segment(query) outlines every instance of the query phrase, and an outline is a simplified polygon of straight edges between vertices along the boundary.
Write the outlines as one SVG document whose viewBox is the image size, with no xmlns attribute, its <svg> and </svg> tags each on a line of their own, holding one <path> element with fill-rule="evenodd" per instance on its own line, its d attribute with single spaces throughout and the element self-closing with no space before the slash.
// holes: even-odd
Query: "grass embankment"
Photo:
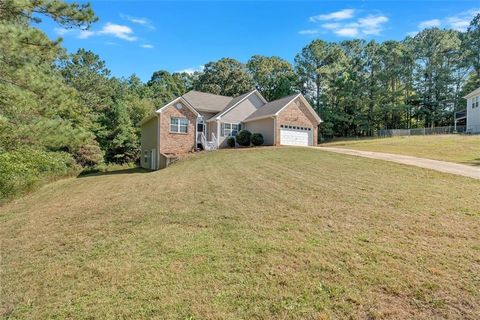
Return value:
<svg viewBox="0 0 480 320">
<path fill-rule="evenodd" d="M 327 146 L 388 153 L 400 154 L 420 157 L 437 160 L 447 161 L 470 165 L 480 166 L 480 136 L 452 135 L 432 135 L 428 136 L 417 136 L 365 139 L 352 139 L 330 142 L 321 145 Z"/>
<path fill-rule="evenodd" d="M 298 148 L 230 150 L 201 154 L 157 172 L 129 170 L 58 181 L 0 208 L 2 265 L 1 270 L 1 311 L 4 318 L 157 318 L 161 319 L 254 318 L 380 318 L 417 319 L 450 318 L 477 319 L 480 312 L 480 203 L 478 199 L 479 182 L 475 180 L 387 162 Z"/>
</svg>

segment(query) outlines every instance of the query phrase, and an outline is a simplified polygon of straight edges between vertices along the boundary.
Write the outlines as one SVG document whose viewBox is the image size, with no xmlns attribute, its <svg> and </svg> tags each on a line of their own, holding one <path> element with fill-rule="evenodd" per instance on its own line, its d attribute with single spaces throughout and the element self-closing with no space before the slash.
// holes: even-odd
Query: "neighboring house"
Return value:
<svg viewBox="0 0 480 320">
<path fill-rule="evenodd" d="M 264 138 L 264 145 L 298 145 L 305 146 L 317 144 L 318 128 L 321 120 L 305 98 L 300 94 L 294 94 L 268 103 L 256 89 L 234 98 L 195 91 L 190 91 L 166 104 L 141 122 L 141 166 L 150 169 L 158 169 L 167 166 L 170 157 L 200 149 L 209 150 L 225 147 L 227 138 L 234 135 L 243 128 L 254 133 L 261 133 Z"/>
<path fill-rule="evenodd" d="M 470 133 L 476 134 L 480 133 L 480 87 L 475 90 L 464 97 L 467 101 L 467 109 L 463 111 L 455 113 L 455 126 L 460 121 L 466 121 L 466 127 L 465 132 Z"/>
</svg>

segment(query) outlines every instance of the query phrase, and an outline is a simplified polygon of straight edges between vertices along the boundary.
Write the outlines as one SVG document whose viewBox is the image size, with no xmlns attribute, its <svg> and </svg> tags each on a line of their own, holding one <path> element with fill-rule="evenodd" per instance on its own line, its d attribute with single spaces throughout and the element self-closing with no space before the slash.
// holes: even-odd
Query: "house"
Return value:
<svg viewBox="0 0 480 320">
<path fill-rule="evenodd" d="M 459 121 L 466 121 L 466 127 L 465 132 L 468 133 L 476 134 L 480 133 L 480 87 L 463 97 L 467 100 L 467 109 L 463 111 L 455 113 L 455 127 Z"/>
<path fill-rule="evenodd" d="M 226 147 L 226 141 L 229 136 L 235 136 L 238 131 L 245 129 L 255 133 L 261 133 L 264 138 L 264 145 L 292 145 L 309 146 L 317 144 L 318 126 L 322 121 L 302 94 L 294 94 L 274 101 L 268 102 L 256 89 L 236 97 L 230 97 L 195 91 L 191 91 L 171 101 L 146 118 L 141 123 L 141 166 L 153 170 L 166 167 L 172 157 L 199 149 L 210 150 Z"/>
</svg>

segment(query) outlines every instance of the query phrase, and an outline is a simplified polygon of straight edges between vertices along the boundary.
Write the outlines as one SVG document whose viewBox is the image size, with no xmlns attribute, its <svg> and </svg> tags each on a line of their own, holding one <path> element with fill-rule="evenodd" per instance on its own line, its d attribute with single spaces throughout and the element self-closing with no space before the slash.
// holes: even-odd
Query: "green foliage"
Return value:
<svg viewBox="0 0 480 320">
<path fill-rule="evenodd" d="M 103 152 L 100 148 L 99 144 L 94 140 L 91 143 L 83 145 L 74 151 L 73 155 L 75 160 L 77 164 L 81 165 L 83 167 L 92 167 L 103 163 L 104 156 Z"/>
<path fill-rule="evenodd" d="M 78 172 L 78 168 L 75 163 L 70 154 L 62 152 L 50 152 L 27 148 L 23 148 L 18 150 L 0 153 L 0 200 L 4 200 L 12 196 L 29 190 L 34 187 L 39 183 L 43 181 L 65 176 Z"/>
<path fill-rule="evenodd" d="M 263 145 L 264 141 L 263 135 L 260 133 L 253 133 L 251 136 L 251 142 L 254 146 L 258 146 Z"/>
<path fill-rule="evenodd" d="M 250 146 L 251 142 L 251 137 L 252 135 L 250 131 L 246 130 L 240 130 L 235 137 L 236 142 L 240 145 L 243 146 Z"/>
<path fill-rule="evenodd" d="M 297 79 L 292 67 L 289 62 L 278 57 L 266 57 L 258 55 L 254 55 L 247 63 L 247 67 L 252 77 L 256 87 L 268 101 L 275 100 L 289 95 L 293 93 L 297 83 Z"/>
<path fill-rule="evenodd" d="M 235 147 L 235 138 L 233 137 L 228 137 L 226 140 L 227 146 L 231 148 Z"/>
<path fill-rule="evenodd" d="M 223 58 L 218 61 L 207 63 L 203 71 L 198 78 L 195 84 L 195 89 L 200 91 L 227 96 L 237 96 L 250 90 L 253 86 L 253 82 L 251 77 L 248 73 L 244 64 L 241 63 L 234 59 L 228 58 Z"/>
</svg>

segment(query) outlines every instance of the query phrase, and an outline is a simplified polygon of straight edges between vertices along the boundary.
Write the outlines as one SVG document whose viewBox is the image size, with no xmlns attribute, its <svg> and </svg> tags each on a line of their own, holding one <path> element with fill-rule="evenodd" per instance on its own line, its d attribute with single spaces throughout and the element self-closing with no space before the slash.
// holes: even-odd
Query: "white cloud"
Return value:
<svg viewBox="0 0 480 320">
<path fill-rule="evenodd" d="M 462 32 L 466 31 L 471 21 L 476 15 L 480 13 L 480 8 L 472 9 L 459 13 L 455 15 L 446 17 L 443 19 L 433 19 L 420 22 L 418 25 L 419 31 L 414 31 L 408 32 L 407 35 L 411 36 L 415 36 L 419 32 L 425 28 L 440 27 L 456 30 Z"/>
<path fill-rule="evenodd" d="M 354 23 L 346 27 L 355 27 L 359 29 L 362 34 L 367 35 L 379 35 L 383 29 L 383 25 L 389 21 L 388 17 L 381 15 L 370 15 L 366 17 L 358 19 L 357 23 Z"/>
<path fill-rule="evenodd" d="M 357 28 L 351 27 L 349 28 L 342 28 L 335 30 L 334 29 L 334 33 L 340 36 L 347 37 L 354 37 L 359 35 L 359 31 Z"/>
<path fill-rule="evenodd" d="M 419 31 L 409 31 L 411 32 L 407 32 L 407 35 L 411 37 L 415 37 L 417 35 Z"/>
<path fill-rule="evenodd" d="M 127 15 L 122 14 L 119 16 L 124 19 L 131 22 L 151 29 L 155 29 L 155 28 L 151 22 L 150 19 L 143 17 L 135 17 Z"/>
<path fill-rule="evenodd" d="M 463 32 L 466 31 L 469 26 L 471 21 L 476 15 L 480 13 L 480 8 L 476 8 L 478 9 L 471 9 L 460 13 L 454 16 L 447 17 L 445 20 L 446 25 L 450 28 L 459 31 Z"/>
<path fill-rule="evenodd" d="M 114 24 L 109 22 L 105 24 L 101 30 L 97 32 L 98 34 L 103 35 L 109 35 L 128 41 L 135 41 L 138 39 L 134 36 L 133 35 L 133 31 L 130 27 L 122 25 Z"/>
<path fill-rule="evenodd" d="M 180 73 L 184 73 L 193 74 L 195 72 L 199 72 L 203 71 L 204 67 L 204 65 L 200 65 L 197 67 L 192 67 L 177 71 L 175 72 Z"/>
<path fill-rule="evenodd" d="M 66 35 L 72 32 L 73 30 L 74 29 L 69 29 L 56 27 L 55 29 L 54 27 L 54 31 L 57 35 L 62 36 Z"/>
<path fill-rule="evenodd" d="M 345 37 L 362 37 L 372 35 L 380 35 L 384 28 L 384 26 L 389 20 L 388 16 L 377 14 L 372 16 L 372 14 L 356 18 L 354 17 L 357 11 L 353 9 L 346 9 L 328 14 L 323 14 L 311 17 L 309 18 L 310 22 L 317 23 L 321 21 L 336 21 L 334 22 L 329 22 L 321 24 L 316 28 L 312 29 L 302 30 L 298 34 L 307 35 L 311 35 L 320 33 L 331 32 L 338 36 Z"/>
<path fill-rule="evenodd" d="M 338 11 L 327 14 L 322 14 L 310 17 L 309 20 L 312 22 L 325 21 L 332 20 L 337 21 L 342 20 L 349 19 L 353 17 L 355 13 L 355 9 L 344 9 L 339 11 Z"/>
<path fill-rule="evenodd" d="M 150 44 L 144 44 L 140 45 L 140 47 L 148 49 L 150 49 L 154 48 L 154 46 Z"/>
<path fill-rule="evenodd" d="M 308 30 L 303 30 L 299 31 L 299 34 L 304 35 L 311 35 L 318 34 L 319 32 L 319 30 L 313 29 L 306 29 Z"/>
<path fill-rule="evenodd" d="M 82 39 L 86 39 L 94 35 L 95 33 L 95 32 L 88 30 L 82 30 L 78 33 L 77 38 Z"/>
<path fill-rule="evenodd" d="M 328 30 L 333 30 L 337 29 L 341 27 L 341 24 L 339 23 L 325 23 L 327 24 L 322 24 L 321 27 Z"/>
<path fill-rule="evenodd" d="M 441 20 L 439 19 L 430 19 L 432 20 L 428 20 L 420 22 L 418 26 L 419 28 L 420 29 L 436 27 L 440 27 L 441 25 Z"/>
</svg>

